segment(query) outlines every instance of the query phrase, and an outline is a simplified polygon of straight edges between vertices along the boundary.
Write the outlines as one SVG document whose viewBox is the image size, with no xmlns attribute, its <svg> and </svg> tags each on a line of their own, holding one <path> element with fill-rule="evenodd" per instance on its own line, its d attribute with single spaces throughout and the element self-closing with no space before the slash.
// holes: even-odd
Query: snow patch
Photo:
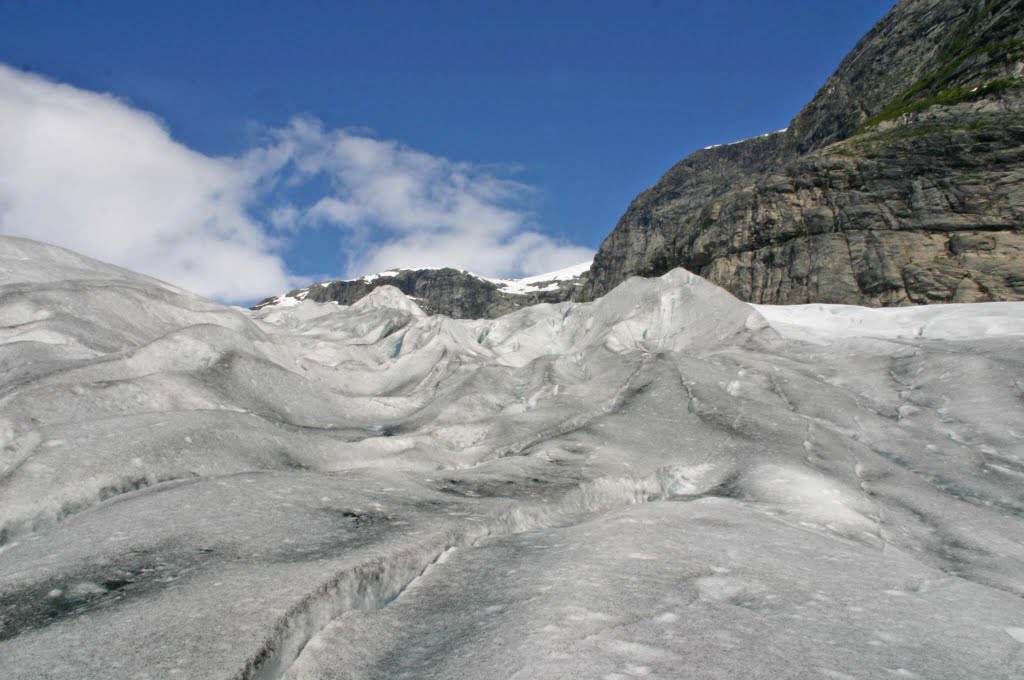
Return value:
<svg viewBox="0 0 1024 680">
<path fill-rule="evenodd" d="M 759 139 L 786 132 L 789 127 L 766 133 L 749 138 L 728 143 L 711 145 L 702 147 L 702 150 L 707 150 L 726 146 L 730 146 L 743 143 L 755 139 Z"/>
<path fill-rule="evenodd" d="M 588 271 L 594 261 L 590 260 L 559 270 L 529 277 L 505 279 L 497 278 L 478 277 L 498 285 L 503 293 L 515 295 L 524 295 L 533 293 L 554 291 L 560 288 L 559 282 L 569 281 L 578 278 Z"/>
<path fill-rule="evenodd" d="M 752 305 L 783 338 L 823 344 L 842 338 L 863 337 L 886 339 L 923 339 L 952 341 L 981 339 L 991 337 L 1011 337 L 1024 335 L 1024 302 L 994 302 L 990 303 L 944 304 L 908 307 L 872 308 L 849 305 L 826 304 L 786 305 Z"/>
</svg>

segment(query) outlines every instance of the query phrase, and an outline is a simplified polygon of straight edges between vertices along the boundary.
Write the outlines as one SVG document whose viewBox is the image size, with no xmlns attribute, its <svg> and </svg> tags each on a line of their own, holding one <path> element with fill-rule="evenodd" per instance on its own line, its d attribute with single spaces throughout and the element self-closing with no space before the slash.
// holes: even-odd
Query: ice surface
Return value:
<svg viewBox="0 0 1024 680">
<path fill-rule="evenodd" d="M 788 338 L 811 342 L 828 343 L 839 337 L 869 337 L 893 339 L 908 338 L 923 338 L 945 340 L 969 340 L 990 337 L 1024 336 L 1024 302 L 999 302 L 980 305 L 956 304 L 886 308 L 867 308 L 848 305 L 816 304 L 784 306 L 764 305 L 752 305 L 782 334 Z"/>
<path fill-rule="evenodd" d="M 1021 677 L 1024 672 L 1024 307 L 1016 302 L 881 310 L 828 306 L 754 307 L 682 269 L 653 280 L 631 279 L 595 303 L 537 305 L 491 321 L 429 316 L 395 288 L 384 286 L 350 307 L 297 300 L 253 312 L 220 306 L 160 283 L 32 240 L 2 238 L 0 253 L 0 665 L 10 678 L 762 678 Z"/>
<path fill-rule="evenodd" d="M 871 550 L 779 522 L 750 505 L 733 499 L 707 498 L 685 503 L 652 503 L 613 513 L 569 527 L 548 529 L 482 543 L 435 566 L 389 608 L 341 617 L 317 634 L 288 673 L 287 678 L 570 678 L 700 677 L 787 678 L 853 677 L 870 678 L 905 677 L 1010 677 L 1020 670 L 1017 641 L 1000 628 L 1019 617 L 1019 604 L 1004 594 L 924 566 L 903 552 Z"/>
</svg>

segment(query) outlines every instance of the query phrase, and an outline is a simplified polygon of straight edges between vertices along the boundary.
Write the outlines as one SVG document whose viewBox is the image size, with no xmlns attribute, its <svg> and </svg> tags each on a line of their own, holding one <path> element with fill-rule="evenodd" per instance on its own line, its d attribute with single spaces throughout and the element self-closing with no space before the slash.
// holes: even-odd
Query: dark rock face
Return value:
<svg viewBox="0 0 1024 680">
<path fill-rule="evenodd" d="M 632 275 L 657 276 L 679 265 L 701 274 L 745 300 L 766 303 L 828 302 L 873 305 L 1024 299 L 1024 0 L 904 0 L 861 40 L 817 95 L 785 131 L 731 145 L 698 151 L 672 168 L 655 186 L 638 196 L 601 247 L 578 299 L 598 298 Z"/>
<path fill-rule="evenodd" d="M 283 297 L 320 302 L 335 302 L 346 305 L 356 302 L 375 288 L 384 285 L 394 286 L 413 299 L 427 314 L 442 314 L 455 318 L 494 318 L 526 306 L 541 303 L 553 303 L 568 300 L 579 280 L 539 281 L 533 286 L 539 289 L 548 288 L 558 285 L 558 289 L 516 294 L 503 292 L 501 285 L 460 270 L 445 268 L 439 269 L 401 270 L 362 279 L 333 281 L 291 291 Z M 279 302 L 280 298 L 271 297 L 257 304 L 254 309 Z"/>
<path fill-rule="evenodd" d="M 798 159 L 716 198 L 691 216 L 693 231 L 674 244 L 677 261 L 698 271 L 745 300 L 768 303 L 837 302 L 873 305 L 1024 299 L 1024 114 L 947 111 L 935 119 L 854 137 Z"/>
</svg>

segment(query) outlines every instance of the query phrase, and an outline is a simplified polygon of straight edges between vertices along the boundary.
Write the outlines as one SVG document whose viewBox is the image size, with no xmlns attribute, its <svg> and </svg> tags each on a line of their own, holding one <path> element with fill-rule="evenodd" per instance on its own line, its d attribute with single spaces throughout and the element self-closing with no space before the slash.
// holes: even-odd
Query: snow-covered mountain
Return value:
<svg viewBox="0 0 1024 680">
<path fill-rule="evenodd" d="M 753 307 L 683 269 L 656 279 L 629 279 L 596 302 L 539 304 L 490 320 L 460 320 L 429 314 L 394 286 L 379 286 L 353 305 L 279 304 L 252 311 L 218 305 L 144 277 L 38 242 L 0 237 L 0 661 L 8 678 L 557 678 L 576 677 L 925 678 L 1018 677 L 1024 674 L 1024 302 L 878 310 L 847 307 Z"/>
<path fill-rule="evenodd" d="M 256 310 L 275 305 L 291 305 L 303 300 L 344 304 L 353 304 L 371 291 L 382 286 L 394 286 L 411 297 L 427 312 L 462 319 L 494 318 L 532 304 L 561 302 L 571 299 L 581 286 L 591 263 L 589 261 L 560 270 L 528 277 L 507 279 L 484 277 L 467 271 L 448 268 L 397 269 L 364 276 L 358 279 L 326 281 L 263 300 L 255 306 Z"/>
</svg>

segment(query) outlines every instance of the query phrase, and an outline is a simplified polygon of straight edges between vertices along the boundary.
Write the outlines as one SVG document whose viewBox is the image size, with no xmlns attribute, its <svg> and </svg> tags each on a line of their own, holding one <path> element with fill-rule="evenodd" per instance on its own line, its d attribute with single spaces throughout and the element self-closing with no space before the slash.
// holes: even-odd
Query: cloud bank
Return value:
<svg viewBox="0 0 1024 680">
<path fill-rule="evenodd" d="M 314 119 L 296 118 L 284 129 L 266 130 L 265 142 L 236 157 L 213 158 L 176 143 L 160 120 L 115 98 L 57 83 L 0 65 L 0 232 L 55 243 L 225 301 L 245 301 L 292 288 L 305 279 L 290 271 L 281 253 L 311 229 L 342 229 L 347 250 L 336 255 L 333 275 L 356 275 L 395 267 L 450 266 L 496 276 L 539 273 L 587 260 L 593 251 L 559 241 L 533 227 L 524 204 L 530 188 L 471 164 L 456 162 L 362 133 L 326 129 Z"/>
<path fill-rule="evenodd" d="M 0 232 L 54 243 L 170 282 L 204 295 L 227 300 L 244 299 L 293 284 L 282 259 L 274 254 L 275 242 L 246 210 L 255 183 L 244 165 L 236 160 L 212 158 L 193 151 L 174 141 L 156 117 L 129 107 L 113 97 L 58 84 L 0 65 L 0 220 Z"/>
<path fill-rule="evenodd" d="M 588 249 L 563 243 L 529 227 L 529 215 L 519 207 L 531 188 L 493 175 L 470 164 L 455 162 L 412 149 L 393 141 L 380 140 L 342 130 L 325 131 L 317 121 L 296 118 L 287 129 L 275 131 L 276 147 L 293 160 L 298 180 L 325 176 L 333 190 L 306 208 L 291 214 L 297 225 L 338 227 L 368 246 L 351 253 L 347 269 L 353 276 L 398 267 L 429 267 L 450 266 L 496 276 L 549 271 L 584 261 L 594 254 Z"/>
</svg>

